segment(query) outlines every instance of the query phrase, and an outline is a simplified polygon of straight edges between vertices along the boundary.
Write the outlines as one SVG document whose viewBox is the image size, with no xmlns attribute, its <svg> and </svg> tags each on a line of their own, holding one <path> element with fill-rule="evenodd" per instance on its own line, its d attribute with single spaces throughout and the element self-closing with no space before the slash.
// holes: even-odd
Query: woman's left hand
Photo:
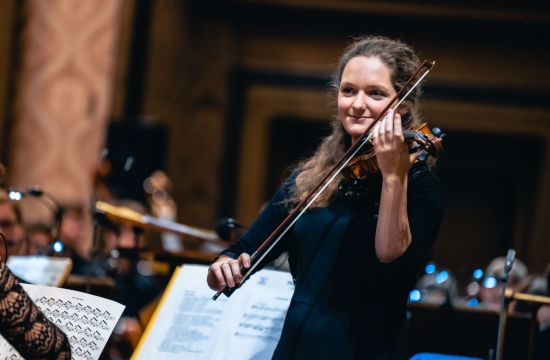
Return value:
<svg viewBox="0 0 550 360">
<path fill-rule="evenodd" d="M 378 165 L 384 179 L 395 177 L 402 179 L 405 177 L 416 158 L 416 154 L 409 154 L 408 147 L 404 142 L 403 131 L 401 121 L 401 115 L 390 109 L 382 120 L 376 124 L 373 130 L 374 148 Z"/>
</svg>

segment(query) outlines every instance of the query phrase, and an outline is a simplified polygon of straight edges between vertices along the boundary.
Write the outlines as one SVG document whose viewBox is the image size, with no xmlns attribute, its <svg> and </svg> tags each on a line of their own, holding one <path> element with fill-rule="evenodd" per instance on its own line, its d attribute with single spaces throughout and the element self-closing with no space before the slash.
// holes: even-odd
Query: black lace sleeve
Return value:
<svg viewBox="0 0 550 360">
<path fill-rule="evenodd" d="M 25 359 L 71 359 L 71 350 L 69 342 L 65 334 L 45 317 L 44 315 L 32 301 L 2 260 L 0 263 L 0 333 Z"/>
</svg>

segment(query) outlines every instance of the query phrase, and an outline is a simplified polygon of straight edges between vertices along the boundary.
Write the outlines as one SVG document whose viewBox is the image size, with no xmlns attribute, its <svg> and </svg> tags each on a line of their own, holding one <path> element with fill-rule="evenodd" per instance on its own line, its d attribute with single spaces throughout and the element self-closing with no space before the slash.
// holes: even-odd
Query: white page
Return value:
<svg viewBox="0 0 550 360">
<path fill-rule="evenodd" d="M 11 255 L 8 259 L 6 263 L 11 272 L 21 279 L 32 284 L 51 286 L 60 286 L 60 284 L 68 275 L 72 266 L 72 260 L 69 258 L 59 258 L 43 256 L 15 256 Z"/>
<path fill-rule="evenodd" d="M 67 336 L 71 345 L 72 353 L 72 359 L 79 360 L 91 360 L 98 359 L 122 313 L 125 306 L 110 300 L 85 293 L 66 289 L 36 285 L 22 284 L 22 286 L 29 296 L 42 311 L 48 319 L 57 325 Z M 18 360 L 23 358 L 0 335 L 0 359 Z"/>
<path fill-rule="evenodd" d="M 271 270 L 262 270 L 254 275 L 229 298 L 222 296 L 215 301 L 211 300 L 214 293 L 206 284 L 207 266 L 197 265 L 184 265 L 173 281 L 156 316 L 132 359 L 153 359 L 157 360 L 172 359 L 270 359 L 281 334 L 282 326 L 294 287 L 290 274 Z"/>
</svg>

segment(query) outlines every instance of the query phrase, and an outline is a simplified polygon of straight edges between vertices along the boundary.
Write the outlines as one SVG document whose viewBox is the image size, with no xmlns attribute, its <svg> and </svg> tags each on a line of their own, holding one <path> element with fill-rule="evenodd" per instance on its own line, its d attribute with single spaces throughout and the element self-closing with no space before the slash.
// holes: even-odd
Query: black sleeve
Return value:
<svg viewBox="0 0 550 360">
<path fill-rule="evenodd" d="M 424 164 L 420 164 L 413 167 L 409 173 L 407 207 L 408 217 L 412 240 L 411 244 L 405 252 L 405 253 L 391 263 L 380 263 L 381 270 L 385 273 L 390 273 L 402 271 L 405 269 L 417 269 L 425 259 L 436 237 L 443 219 L 444 207 L 444 193 L 442 185 L 436 175 Z"/>
<path fill-rule="evenodd" d="M 290 209 L 288 204 L 284 202 L 287 197 L 295 176 L 291 176 L 275 194 L 257 218 L 252 225 L 238 241 L 220 254 L 236 259 L 240 254 L 245 253 L 251 255 L 284 219 L 288 214 Z M 279 242 L 273 250 L 267 255 L 262 264 L 266 264 L 276 259 L 283 251 L 287 250 L 288 246 L 287 242 L 291 231 L 291 229 Z"/>
<path fill-rule="evenodd" d="M 419 262 L 424 261 L 437 235 L 443 219 L 444 209 L 444 194 L 443 187 L 437 177 L 427 166 L 423 165 L 418 167 L 410 174 L 411 178 L 409 182 L 408 209 L 409 224 L 412 237 L 412 249 L 415 253 Z"/>
</svg>

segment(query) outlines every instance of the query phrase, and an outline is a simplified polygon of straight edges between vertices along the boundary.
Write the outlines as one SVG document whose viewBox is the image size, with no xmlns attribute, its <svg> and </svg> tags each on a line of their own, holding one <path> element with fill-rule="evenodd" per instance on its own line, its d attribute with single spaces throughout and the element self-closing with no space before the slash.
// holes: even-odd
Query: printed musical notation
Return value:
<svg viewBox="0 0 550 360">
<path fill-rule="evenodd" d="M 211 299 L 213 292 L 207 286 L 205 281 L 208 267 L 199 265 L 184 265 L 174 276 L 148 329 L 132 358 L 136 360 L 147 359 L 169 360 L 182 358 L 195 360 L 240 358 L 245 359 L 257 359 L 270 358 L 279 339 L 286 313 L 294 287 L 290 274 L 277 271 L 263 270 L 251 277 L 243 287 L 229 298 L 222 297 L 215 301 Z"/>
<path fill-rule="evenodd" d="M 48 319 L 53 322 L 68 336 L 72 351 L 72 360 L 94 360 L 98 359 L 125 307 L 113 301 L 84 293 L 66 289 L 26 284 L 22 284 L 25 290 Z M 17 360 L 24 359 L 4 339 L 0 337 L 0 360 Z"/>
<path fill-rule="evenodd" d="M 234 335 L 238 337 L 246 337 L 278 341 L 283 325 L 286 312 L 286 306 L 285 308 L 269 306 L 264 303 L 252 304 L 247 312 L 243 312 L 242 317 L 239 322 Z"/>
</svg>

